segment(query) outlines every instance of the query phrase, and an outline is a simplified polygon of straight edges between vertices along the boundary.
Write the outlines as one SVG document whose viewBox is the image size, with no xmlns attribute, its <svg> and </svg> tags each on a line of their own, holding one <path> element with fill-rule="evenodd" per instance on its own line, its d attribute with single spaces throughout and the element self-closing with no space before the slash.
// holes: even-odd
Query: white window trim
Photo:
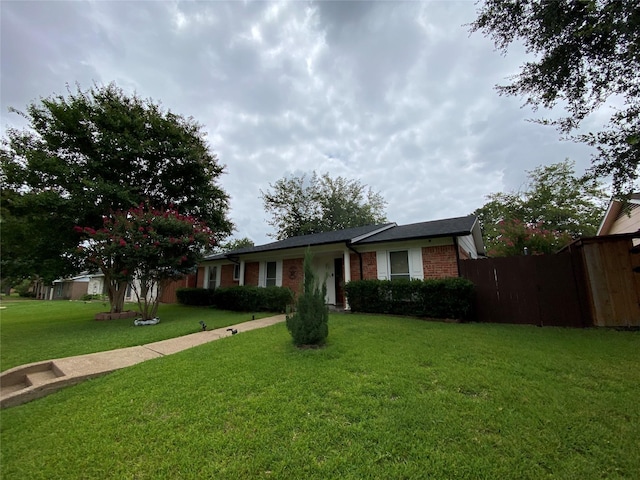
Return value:
<svg viewBox="0 0 640 480">
<path fill-rule="evenodd" d="M 283 268 L 283 264 L 282 260 L 268 260 L 264 261 L 261 261 L 259 265 L 259 287 L 266 287 L 267 263 L 274 262 L 276 263 L 276 286 L 282 286 Z"/>
<path fill-rule="evenodd" d="M 207 289 L 211 288 L 210 283 L 210 272 L 212 268 L 216 268 L 216 273 L 215 286 L 217 289 L 220 285 L 221 279 L 221 269 L 219 265 L 212 265 L 206 267 L 205 278 L 204 280 L 205 284 L 204 288 L 208 288 Z"/>
<path fill-rule="evenodd" d="M 404 251 L 408 251 L 409 269 L 410 278 L 423 280 L 424 276 L 422 256 L 422 248 L 403 248 L 399 247 L 392 250 L 380 250 L 376 252 L 377 268 L 377 276 L 379 280 L 391 280 L 390 272 L 391 268 L 390 263 L 390 252 Z"/>
</svg>

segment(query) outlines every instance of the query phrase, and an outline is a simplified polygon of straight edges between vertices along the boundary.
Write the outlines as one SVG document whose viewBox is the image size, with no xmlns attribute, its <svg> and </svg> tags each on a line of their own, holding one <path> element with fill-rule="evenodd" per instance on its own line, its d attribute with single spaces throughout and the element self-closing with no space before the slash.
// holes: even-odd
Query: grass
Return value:
<svg viewBox="0 0 640 480">
<path fill-rule="evenodd" d="M 33 362 L 144 344 L 193 333 L 200 330 L 199 320 L 204 320 L 209 330 L 251 320 L 251 314 L 181 306 L 176 304 L 160 306 L 158 315 L 162 321 L 154 326 L 133 326 L 133 319 L 98 321 L 93 319 L 96 313 L 108 310 L 108 305 L 102 302 L 17 300 L 2 299 L 0 314 L 0 366 L 3 371 L 15 366 Z M 254 317 L 261 318 L 272 314 L 262 312 Z M 126 307 L 135 310 L 135 305 L 131 304 Z"/>
<path fill-rule="evenodd" d="M 2 478 L 63 479 L 283 478 L 287 479 L 438 478 L 574 479 L 637 478 L 640 471 L 640 371 L 638 364 L 640 333 L 590 329 L 583 330 L 506 325 L 430 323 L 411 319 L 361 315 L 331 315 L 328 346 L 317 350 L 296 350 L 283 324 L 230 337 L 182 352 L 143 363 L 61 391 L 31 403 L 0 411 Z"/>
</svg>

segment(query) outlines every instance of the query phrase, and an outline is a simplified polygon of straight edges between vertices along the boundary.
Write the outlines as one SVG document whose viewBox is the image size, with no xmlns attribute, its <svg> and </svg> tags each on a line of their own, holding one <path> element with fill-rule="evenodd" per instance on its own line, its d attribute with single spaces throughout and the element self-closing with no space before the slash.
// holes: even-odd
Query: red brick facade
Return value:
<svg viewBox="0 0 640 480">
<path fill-rule="evenodd" d="M 424 279 L 434 279 L 448 277 L 455 277 L 459 276 L 457 263 L 455 245 L 444 245 L 446 246 L 428 247 L 422 247 L 422 255 Z"/>
<path fill-rule="evenodd" d="M 304 275 L 303 258 L 298 258 L 296 259 L 287 259 L 283 260 L 282 286 L 290 288 L 295 294 L 299 293 Z"/>
<path fill-rule="evenodd" d="M 259 262 L 249 262 L 245 264 L 245 280 L 243 284 L 248 285 L 259 286 Z"/>
<path fill-rule="evenodd" d="M 363 264 L 362 272 L 363 272 L 364 279 L 368 280 L 373 279 L 377 279 L 377 257 L 376 252 L 365 252 L 360 254 L 362 258 Z M 359 255 L 352 253 L 350 255 L 350 269 L 351 281 L 360 280 L 360 260 Z"/>
<path fill-rule="evenodd" d="M 235 286 L 239 285 L 239 281 L 233 279 L 233 274 L 235 266 L 234 263 L 230 265 L 222 265 L 221 268 L 220 287 L 228 287 Z"/>
</svg>

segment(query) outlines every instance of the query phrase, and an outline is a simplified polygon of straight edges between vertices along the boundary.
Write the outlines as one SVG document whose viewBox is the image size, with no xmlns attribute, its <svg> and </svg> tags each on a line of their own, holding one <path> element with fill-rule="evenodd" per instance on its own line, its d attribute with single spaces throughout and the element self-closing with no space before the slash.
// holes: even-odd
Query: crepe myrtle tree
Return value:
<svg viewBox="0 0 640 480">
<path fill-rule="evenodd" d="M 155 209 L 146 203 L 126 211 L 114 212 L 103 218 L 103 227 L 97 230 L 90 227 L 75 226 L 76 231 L 85 235 L 85 242 L 78 248 L 87 265 L 97 266 L 105 276 L 111 308 L 111 312 L 120 312 L 123 308 L 126 287 L 130 283 L 136 295 L 143 320 L 149 320 L 156 316 L 160 296 L 166 284 L 193 270 L 205 250 L 215 246 L 215 237 L 211 229 L 202 221 L 192 216 L 180 214 L 175 208 Z"/>
</svg>

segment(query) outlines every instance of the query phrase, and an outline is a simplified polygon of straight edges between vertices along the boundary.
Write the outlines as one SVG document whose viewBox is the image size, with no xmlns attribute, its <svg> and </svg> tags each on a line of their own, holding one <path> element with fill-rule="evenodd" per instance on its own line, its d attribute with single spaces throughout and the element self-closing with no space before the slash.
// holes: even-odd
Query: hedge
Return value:
<svg viewBox="0 0 640 480">
<path fill-rule="evenodd" d="M 366 280 L 349 282 L 345 286 L 346 295 L 352 312 L 392 314 L 445 319 L 469 319 L 472 312 L 474 289 L 473 283 L 463 278 L 446 278 L 442 279 L 416 280 Z"/>
<path fill-rule="evenodd" d="M 209 305 L 220 309 L 238 311 L 254 312 L 259 311 L 285 312 L 287 306 L 293 302 L 293 293 L 289 288 L 279 287 L 268 287 L 264 288 L 253 286 L 233 286 L 212 290 L 200 288 L 182 288 L 175 291 L 179 303 L 187 305 L 196 305 L 200 306 Z"/>
<path fill-rule="evenodd" d="M 185 305 L 200 306 L 208 306 L 213 305 L 213 294 L 214 290 L 212 290 L 201 288 L 178 288 L 176 291 L 176 296 L 178 303 Z"/>
</svg>

